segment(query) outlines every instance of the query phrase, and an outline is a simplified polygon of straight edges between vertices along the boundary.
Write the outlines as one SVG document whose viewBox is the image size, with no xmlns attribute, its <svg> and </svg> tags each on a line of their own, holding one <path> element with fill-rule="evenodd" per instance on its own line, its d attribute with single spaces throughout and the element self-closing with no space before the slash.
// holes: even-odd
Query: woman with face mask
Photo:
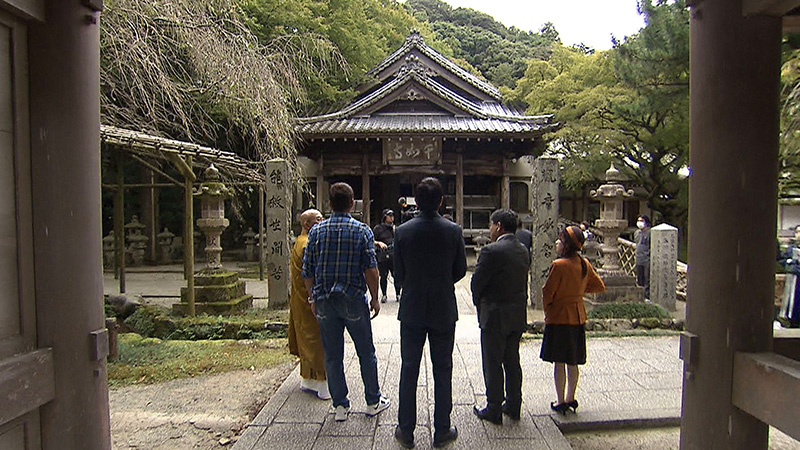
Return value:
<svg viewBox="0 0 800 450">
<path fill-rule="evenodd" d="M 574 413 L 579 405 L 575 397 L 579 375 L 578 365 L 586 363 L 586 343 L 584 326 L 587 317 L 583 297 L 585 293 L 601 292 L 605 290 L 605 285 L 589 262 L 579 254 L 586 238 L 578 226 L 569 226 L 560 232 L 556 245 L 556 250 L 559 256 L 551 265 L 551 269 L 543 289 L 543 307 L 545 315 L 545 327 L 540 356 L 545 361 L 554 362 L 554 378 L 557 400 L 550 405 L 551 410 L 564 415 L 570 408 Z"/>
<path fill-rule="evenodd" d="M 644 287 L 646 301 L 649 301 L 650 295 L 650 235 L 651 227 L 650 218 L 646 215 L 640 215 L 637 219 L 637 230 L 634 235 L 634 239 L 636 244 L 635 259 L 635 270 L 637 281 L 637 285 Z"/>
</svg>

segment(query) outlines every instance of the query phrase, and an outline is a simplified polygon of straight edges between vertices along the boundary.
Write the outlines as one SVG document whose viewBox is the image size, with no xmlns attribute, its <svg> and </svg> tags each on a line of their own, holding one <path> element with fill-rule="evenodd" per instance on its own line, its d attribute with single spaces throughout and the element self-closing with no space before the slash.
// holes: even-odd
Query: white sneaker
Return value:
<svg viewBox="0 0 800 450">
<path fill-rule="evenodd" d="M 366 412 L 365 410 L 366 415 L 372 417 L 389 408 L 390 404 L 390 400 L 382 395 L 377 404 L 371 405 L 367 405 Z"/>
<path fill-rule="evenodd" d="M 387 301 L 387 296 L 385 295 L 384 294 L 381 298 L 381 303 L 386 303 Z"/>
<path fill-rule="evenodd" d="M 300 389 L 303 391 L 308 392 L 317 392 L 316 386 L 314 384 L 315 380 L 311 379 L 308 379 L 301 377 Z"/>
<path fill-rule="evenodd" d="M 324 400 L 330 400 L 331 398 L 327 382 L 327 380 L 315 381 L 316 385 L 317 383 L 316 395 L 319 399 Z"/>
<path fill-rule="evenodd" d="M 348 414 L 350 410 L 350 406 L 346 407 L 342 405 L 336 407 L 334 412 L 335 416 L 335 421 L 340 422 L 346 421 L 348 418 Z"/>
</svg>

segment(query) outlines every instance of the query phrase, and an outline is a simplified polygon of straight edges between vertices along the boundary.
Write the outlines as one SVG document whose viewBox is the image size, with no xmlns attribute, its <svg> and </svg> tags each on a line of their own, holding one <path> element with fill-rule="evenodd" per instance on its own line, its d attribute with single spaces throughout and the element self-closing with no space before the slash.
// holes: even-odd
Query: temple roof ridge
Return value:
<svg viewBox="0 0 800 450">
<path fill-rule="evenodd" d="M 521 115 L 517 112 L 509 109 L 497 102 L 475 102 L 464 97 L 446 87 L 434 79 L 433 73 L 413 55 L 409 55 L 395 77 L 370 94 L 361 98 L 338 111 L 327 114 L 296 119 L 296 124 L 307 124 L 327 120 L 335 120 L 344 119 L 358 115 L 357 113 L 371 106 L 407 85 L 408 83 L 415 82 L 444 100 L 476 118 L 483 119 L 500 119 L 524 123 L 548 123 L 553 118 L 553 114 L 532 116 Z"/>
<path fill-rule="evenodd" d="M 410 34 L 406 37 L 404 44 L 380 63 L 376 66 L 367 72 L 367 76 L 374 76 L 393 64 L 416 48 L 422 53 L 432 59 L 458 77 L 498 101 L 502 101 L 502 96 L 499 90 L 490 83 L 467 71 L 426 44 L 423 37 L 418 30 L 412 30 Z"/>
</svg>

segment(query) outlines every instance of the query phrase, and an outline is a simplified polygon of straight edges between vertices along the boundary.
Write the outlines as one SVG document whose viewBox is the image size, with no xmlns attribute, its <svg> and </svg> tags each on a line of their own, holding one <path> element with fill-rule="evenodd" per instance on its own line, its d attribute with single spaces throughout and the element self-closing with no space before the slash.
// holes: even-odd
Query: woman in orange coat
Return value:
<svg viewBox="0 0 800 450">
<path fill-rule="evenodd" d="M 555 246 L 559 257 L 552 263 L 549 275 L 543 289 L 543 304 L 545 316 L 545 328 L 540 356 L 542 360 L 554 363 L 554 377 L 557 396 L 557 401 L 551 403 L 551 409 L 564 415 L 569 409 L 576 411 L 578 404 L 575 396 L 579 375 L 578 365 L 586 363 L 586 343 L 584 326 L 587 317 L 583 299 L 583 294 L 605 291 L 605 285 L 589 262 L 578 254 L 585 240 L 583 232 L 577 226 L 569 226 L 560 232 Z"/>
</svg>

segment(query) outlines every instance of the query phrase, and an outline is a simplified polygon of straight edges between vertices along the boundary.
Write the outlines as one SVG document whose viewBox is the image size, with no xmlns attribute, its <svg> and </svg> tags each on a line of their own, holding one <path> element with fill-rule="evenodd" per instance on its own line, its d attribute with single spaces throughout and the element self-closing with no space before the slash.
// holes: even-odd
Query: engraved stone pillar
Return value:
<svg viewBox="0 0 800 450">
<path fill-rule="evenodd" d="M 265 213 L 266 219 L 265 238 L 265 248 L 268 288 L 268 308 L 284 308 L 288 305 L 289 293 L 289 274 L 288 270 L 289 258 L 289 234 L 291 223 L 291 205 L 289 173 L 287 160 L 279 159 L 274 159 L 267 162 L 266 198 Z"/>
<path fill-rule="evenodd" d="M 650 276 L 650 297 L 651 301 L 660 305 L 669 311 L 676 311 L 676 305 L 678 231 L 676 227 L 666 224 L 661 224 L 651 229 Z"/>
<path fill-rule="evenodd" d="M 542 310 L 542 288 L 546 280 L 550 266 L 555 257 L 555 242 L 557 238 L 557 225 L 559 206 L 559 192 L 560 172 L 557 158 L 536 158 L 533 172 L 531 194 L 531 207 L 533 218 L 533 239 L 531 273 L 530 294 L 531 305 Z"/>
</svg>

